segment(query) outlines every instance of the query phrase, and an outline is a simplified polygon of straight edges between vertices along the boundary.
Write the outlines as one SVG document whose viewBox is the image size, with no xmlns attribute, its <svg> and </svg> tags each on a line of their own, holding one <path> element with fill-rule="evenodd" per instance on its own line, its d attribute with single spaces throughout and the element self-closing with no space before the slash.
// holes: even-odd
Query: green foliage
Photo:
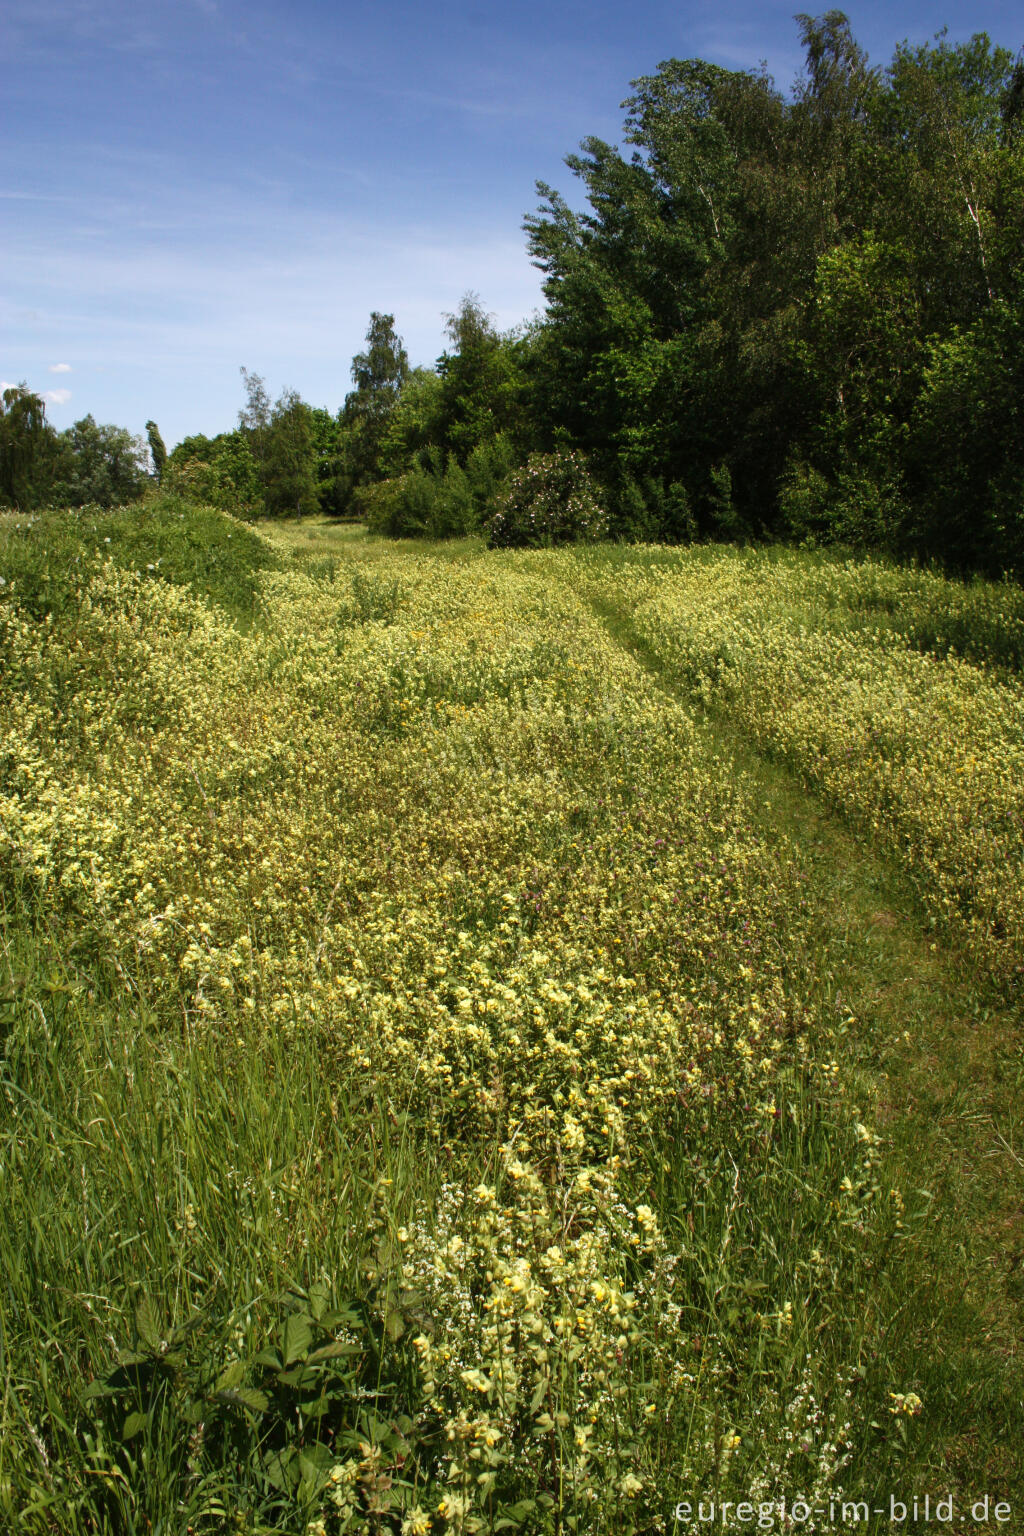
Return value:
<svg viewBox="0 0 1024 1536">
<path fill-rule="evenodd" d="M 566 163 L 582 184 L 588 206 L 580 213 L 543 183 L 540 211 L 526 220 L 531 256 L 544 273 L 547 314 L 530 353 L 533 430 L 584 451 L 613 492 L 614 525 L 627 537 L 736 537 L 787 532 L 896 549 L 988 569 L 1020 568 L 1016 334 L 1024 243 L 1024 141 L 1017 130 L 1019 86 L 1012 56 L 980 33 L 963 44 L 900 45 L 887 72 L 871 69 L 842 12 L 797 18 L 807 63 L 791 97 L 782 95 L 767 76 L 725 70 L 700 60 L 670 60 L 634 84 L 623 129 L 630 156 L 593 137 Z M 678 486 L 688 510 L 665 515 L 660 487 Z M 799 464 L 817 477 L 812 510 Z"/>
<path fill-rule="evenodd" d="M 523 468 L 513 474 L 507 490 L 490 520 L 489 543 L 492 548 L 515 547 L 548 547 L 568 543 L 593 541 L 607 537 L 609 529 L 608 517 L 599 500 L 599 492 L 581 456 L 573 451 L 531 455 Z"/>
<path fill-rule="evenodd" d="M 370 531 L 392 537 L 459 538 L 479 531 L 500 503 L 513 466 L 513 452 L 508 439 L 503 433 L 474 447 L 464 467 L 452 456 L 442 468 L 442 453 L 434 447 L 423 450 L 410 470 L 364 489 L 358 501 Z"/>
<path fill-rule="evenodd" d="M 327 1285 L 318 1282 L 306 1292 L 291 1292 L 272 1305 L 264 1327 L 266 1343 L 248 1358 L 238 1353 L 238 1332 L 244 1339 L 251 1303 L 224 1319 L 196 1312 L 177 1328 L 166 1323 L 147 1294 L 135 1303 L 132 1343 L 118 1352 L 117 1363 L 88 1389 L 92 1440 L 107 1450 L 101 1462 L 112 1484 L 118 1469 L 129 1486 L 149 1452 L 161 1454 L 171 1486 L 165 1490 L 186 1504 L 196 1484 L 242 1473 L 250 1499 L 258 1501 L 264 1516 L 315 1515 L 333 1493 L 342 1491 L 339 1469 L 365 1445 L 374 1446 L 381 1461 L 407 1460 L 412 1448 L 402 1431 L 413 1428 L 409 1417 L 392 1412 L 392 1387 L 379 1382 L 383 1329 L 371 1332 L 364 1309 L 332 1305 Z M 390 1479 L 393 1507 L 403 1508 L 402 1480 Z"/>
<path fill-rule="evenodd" d="M 262 494 L 258 468 L 252 454 L 247 436 L 240 430 L 210 439 L 200 436 L 185 438 L 169 455 L 162 484 L 166 490 L 189 501 L 209 505 L 237 515 L 251 515 L 262 508 Z"/>
<path fill-rule="evenodd" d="M 504 337 L 498 333 L 476 294 L 465 294 L 457 311 L 446 316 L 446 328 L 450 346 L 438 361 L 437 372 L 441 382 L 437 445 L 443 453 L 464 464 L 474 449 L 504 432 L 514 432 L 518 424 L 523 383 L 519 342 L 514 336 Z"/>
<path fill-rule="evenodd" d="M 309 515 L 319 510 L 319 496 L 314 457 L 314 433 L 311 410 L 294 390 L 284 390 L 275 405 L 263 432 L 262 455 L 259 465 L 265 508 L 269 515 Z"/>
<path fill-rule="evenodd" d="M 0 397 L 0 506 L 29 510 L 45 502 L 54 476 L 56 452 L 55 438 L 45 419 L 45 406 L 42 399 L 22 385 L 5 389 Z"/>
<path fill-rule="evenodd" d="M 141 440 L 134 437 L 125 429 L 110 425 L 98 425 L 90 414 L 59 435 L 57 471 L 51 494 L 51 504 L 77 506 L 92 504 L 109 507 L 132 501 L 140 496 L 146 484 L 145 449 Z"/>
<path fill-rule="evenodd" d="M 89 508 L 45 512 L 23 524 L 11 523 L 0 531 L 0 563 L 5 581 L 0 591 L 5 605 L 20 609 L 37 621 L 75 613 L 85 574 L 108 560 L 123 570 L 144 573 L 148 578 L 190 588 L 197 595 L 215 603 L 240 622 L 251 623 L 258 610 L 259 572 L 275 564 L 275 553 L 256 534 L 212 507 L 188 503 L 172 494 L 116 509 Z"/>
<path fill-rule="evenodd" d="M 167 458 L 167 449 L 155 420 L 149 420 L 146 424 L 147 437 L 153 464 L 154 475 L 159 486 L 162 480 Z"/>
<path fill-rule="evenodd" d="M 443 386 L 439 374 L 433 369 L 414 368 L 404 382 L 382 440 L 379 464 L 384 479 L 402 474 L 413 465 L 429 469 L 431 465 L 430 450 L 440 442 Z"/>
<path fill-rule="evenodd" d="M 396 538 L 429 536 L 437 493 L 437 479 L 426 470 L 416 467 L 401 475 L 384 480 L 364 489 L 359 502 L 369 532 Z"/>
<path fill-rule="evenodd" d="M 914 543 L 964 569 L 978 568 L 996 576 L 1006 569 L 1024 575 L 1024 309 L 999 299 L 970 328 L 933 343 L 920 394 L 911 419 L 907 474 L 915 497 Z"/>
<path fill-rule="evenodd" d="M 394 316 L 374 311 L 371 316 L 366 335 L 366 350 L 353 357 L 351 372 L 355 389 L 349 393 L 338 416 L 334 474 L 330 510 L 341 514 L 357 507 L 361 491 L 387 476 L 384 446 L 409 373 L 408 357 L 394 324 Z M 407 468 L 408 460 L 403 460 L 401 468 Z"/>
</svg>

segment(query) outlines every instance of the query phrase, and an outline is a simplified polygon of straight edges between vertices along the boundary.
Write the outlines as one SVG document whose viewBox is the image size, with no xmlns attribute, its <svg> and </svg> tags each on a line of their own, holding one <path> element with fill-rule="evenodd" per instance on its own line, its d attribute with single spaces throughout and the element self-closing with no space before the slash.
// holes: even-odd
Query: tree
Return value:
<svg viewBox="0 0 1024 1536">
<path fill-rule="evenodd" d="M 56 440 L 53 430 L 46 421 L 44 401 L 23 384 L 5 389 L 0 397 L 0 505 L 26 510 L 45 505 L 53 481 Z"/>
<path fill-rule="evenodd" d="M 244 433 L 254 461 L 262 469 L 266 437 L 270 422 L 271 408 L 270 397 L 263 378 L 241 366 L 240 370 L 246 395 L 246 404 L 239 412 L 239 428 Z"/>
<path fill-rule="evenodd" d="M 248 514 L 261 509 L 263 501 L 262 482 L 246 435 L 239 429 L 211 439 L 202 434 L 185 437 L 168 456 L 163 482 L 166 488 L 189 499 L 239 514 Z"/>
<path fill-rule="evenodd" d="M 342 464 L 340 470 L 350 497 L 361 486 L 381 479 L 380 454 L 383 441 L 409 371 L 407 352 L 395 330 L 394 316 L 374 311 L 371 315 L 366 335 L 366 350 L 355 355 L 350 369 L 355 389 L 348 394 L 339 417 L 342 434 L 340 445 Z"/>
<path fill-rule="evenodd" d="M 315 513 L 320 506 L 316 474 L 314 435 L 311 409 L 294 390 L 284 390 L 272 410 L 265 428 L 261 428 L 263 453 L 260 473 L 266 510 L 271 515 L 300 515 Z"/>
<path fill-rule="evenodd" d="M 458 310 L 445 316 L 445 326 L 450 345 L 437 363 L 437 373 L 441 381 L 437 444 L 444 456 L 452 456 L 463 466 L 474 448 L 504 431 L 515 432 L 524 383 L 515 336 L 504 337 L 494 328 L 493 317 L 485 312 L 477 295 L 471 292 L 463 297 Z"/>
<path fill-rule="evenodd" d="M 162 482 L 163 474 L 167 459 L 167 450 L 157 425 L 152 419 L 146 422 L 147 437 L 154 468 L 155 475 L 158 485 Z"/>
<path fill-rule="evenodd" d="M 146 449 L 142 439 L 115 425 L 98 425 L 90 413 L 60 435 L 57 441 L 59 454 L 53 497 L 58 504 L 77 506 L 94 503 L 106 507 L 130 502 L 140 497 L 146 485 Z"/>
</svg>

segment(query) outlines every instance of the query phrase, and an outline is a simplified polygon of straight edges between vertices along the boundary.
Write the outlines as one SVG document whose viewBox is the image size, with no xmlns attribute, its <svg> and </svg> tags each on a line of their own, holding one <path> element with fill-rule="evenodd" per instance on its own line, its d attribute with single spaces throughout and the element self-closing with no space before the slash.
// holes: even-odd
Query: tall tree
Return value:
<svg viewBox="0 0 1024 1536">
<path fill-rule="evenodd" d="M 267 512 L 272 515 L 307 515 L 318 511 L 320 503 L 316 474 L 315 441 L 311 409 L 294 390 L 284 390 L 270 413 L 263 435 L 263 458 L 259 467 Z"/>
<path fill-rule="evenodd" d="M 449 346 L 437 363 L 437 373 L 441 380 L 438 446 L 444 456 L 452 456 L 462 466 L 476 447 L 491 440 L 503 431 L 515 431 L 524 382 L 519 362 L 517 338 L 501 336 L 476 294 L 471 292 L 463 296 L 457 311 L 444 316 Z"/>
<path fill-rule="evenodd" d="M 167 458 L 167 450 L 157 424 L 152 419 L 146 422 L 146 432 L 153 463 L 155 476 L 159 485 L 162 481 Z"/>
<path fill-rule="evenodd" d="M 347 396 L 341 412 L 343 474 L 350 491 L 381 478 L 380 463 L 381 447 L 409 370 L 408 355 L 395 327 L 394 316 L 374 311 L 371 315 L 366 335 L 366 349 L 353 357 L 351 372 L 354 388 Z"/>
<path fill-rule="evenodd" d="M 251 455 L 261 470 L 265 453 L 266 438 L 271 416 L 271 401 L 263 377 L 240 366 L 240 371 L 246 396 L 246 405 L 238 412 L 239 427 L 245 435 Z"/>
<path fill-rule="evenodd" d="M 7 387 L 0 397 L 0 505 L 28 510 L 45 504 L 53 481 L 55 462 L 55 434 L 46 421 L 44 401 L 24 385 Z"/>
<path fill-rule="evenodd" d="M 59 435 L 57 478 L 52 495 L 59 504 L 77 506 L 93 503 L 107 507 L 134 501 L 140 497 L 146 485 L 146 449 L 143 440 L 124 429 L 111 424 L 97 424 L 90 413 Z"/>
</svg>

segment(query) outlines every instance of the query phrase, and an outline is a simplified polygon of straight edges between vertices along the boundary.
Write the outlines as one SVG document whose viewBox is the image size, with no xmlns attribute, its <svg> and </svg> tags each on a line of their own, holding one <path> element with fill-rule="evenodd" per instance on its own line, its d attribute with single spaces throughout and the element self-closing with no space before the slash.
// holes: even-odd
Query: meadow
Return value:
<svg viewBox="0 0 1024 1536">
<path fill-rule="evenodd" d="M 600 545 L 585 550 L 487 551 L 479 539 L 415 545 L 312 522 L 251 526 L 167 497 L 132 507 L 9 519 L 0 531 L 2 994 L 0 1009 L 0 1526 L 24 1533 L 585 1533 L 684 1530 L 676 1505 L 748 1500 L 761 1529 L 786 1529 L 778 1502 L 988 1495 L 1014 1512 L 990 1529 L 1024 1529 L 1021 1225 L 1024 923 L 1024 601 L 1018 587 L 814 552 Z"/>
</svg>

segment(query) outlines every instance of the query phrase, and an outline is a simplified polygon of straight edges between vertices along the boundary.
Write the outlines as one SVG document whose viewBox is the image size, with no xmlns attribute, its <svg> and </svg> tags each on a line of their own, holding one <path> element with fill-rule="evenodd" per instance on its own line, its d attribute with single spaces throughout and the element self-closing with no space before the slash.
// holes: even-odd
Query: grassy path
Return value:
<svg viewBox="0 0 1024 1536">
<path fill-rule="evenodd" d="M 1015 1520 L 1024 1520 L 1024 1115 L 1024 1055 L 1019 1012 L 993 998 L 967 957 L 932 940 L 907 882 L 865 840 L 820 805 L 785 768 L 769 761 L 721 714 L 704 714 L 702 726 L 710 748 L 727 751 L 761 803 L 765 830 L 783 831 L 802 853 L 814 919 L 814 953 L 801 958 L 803 970 L 815 977 L 820 1000 L 836 1019 L 834 1046 L 845 1083 L 864 1117 L 885 1137 L 884 1181 L 902 1190 L 929 1192 L 929 1217 L 877 1281 L 889 1352 L 902 1362 L 923 1398 L 921 1489 L 949 1487 L 968 1495 L 992 1490 L 1013 1502 Z M 690 692 L 675 682 L 618 609 L 596 597 L 592 605 L 612 636 L 665 692 L 695 707 Z"/>
</svg>

